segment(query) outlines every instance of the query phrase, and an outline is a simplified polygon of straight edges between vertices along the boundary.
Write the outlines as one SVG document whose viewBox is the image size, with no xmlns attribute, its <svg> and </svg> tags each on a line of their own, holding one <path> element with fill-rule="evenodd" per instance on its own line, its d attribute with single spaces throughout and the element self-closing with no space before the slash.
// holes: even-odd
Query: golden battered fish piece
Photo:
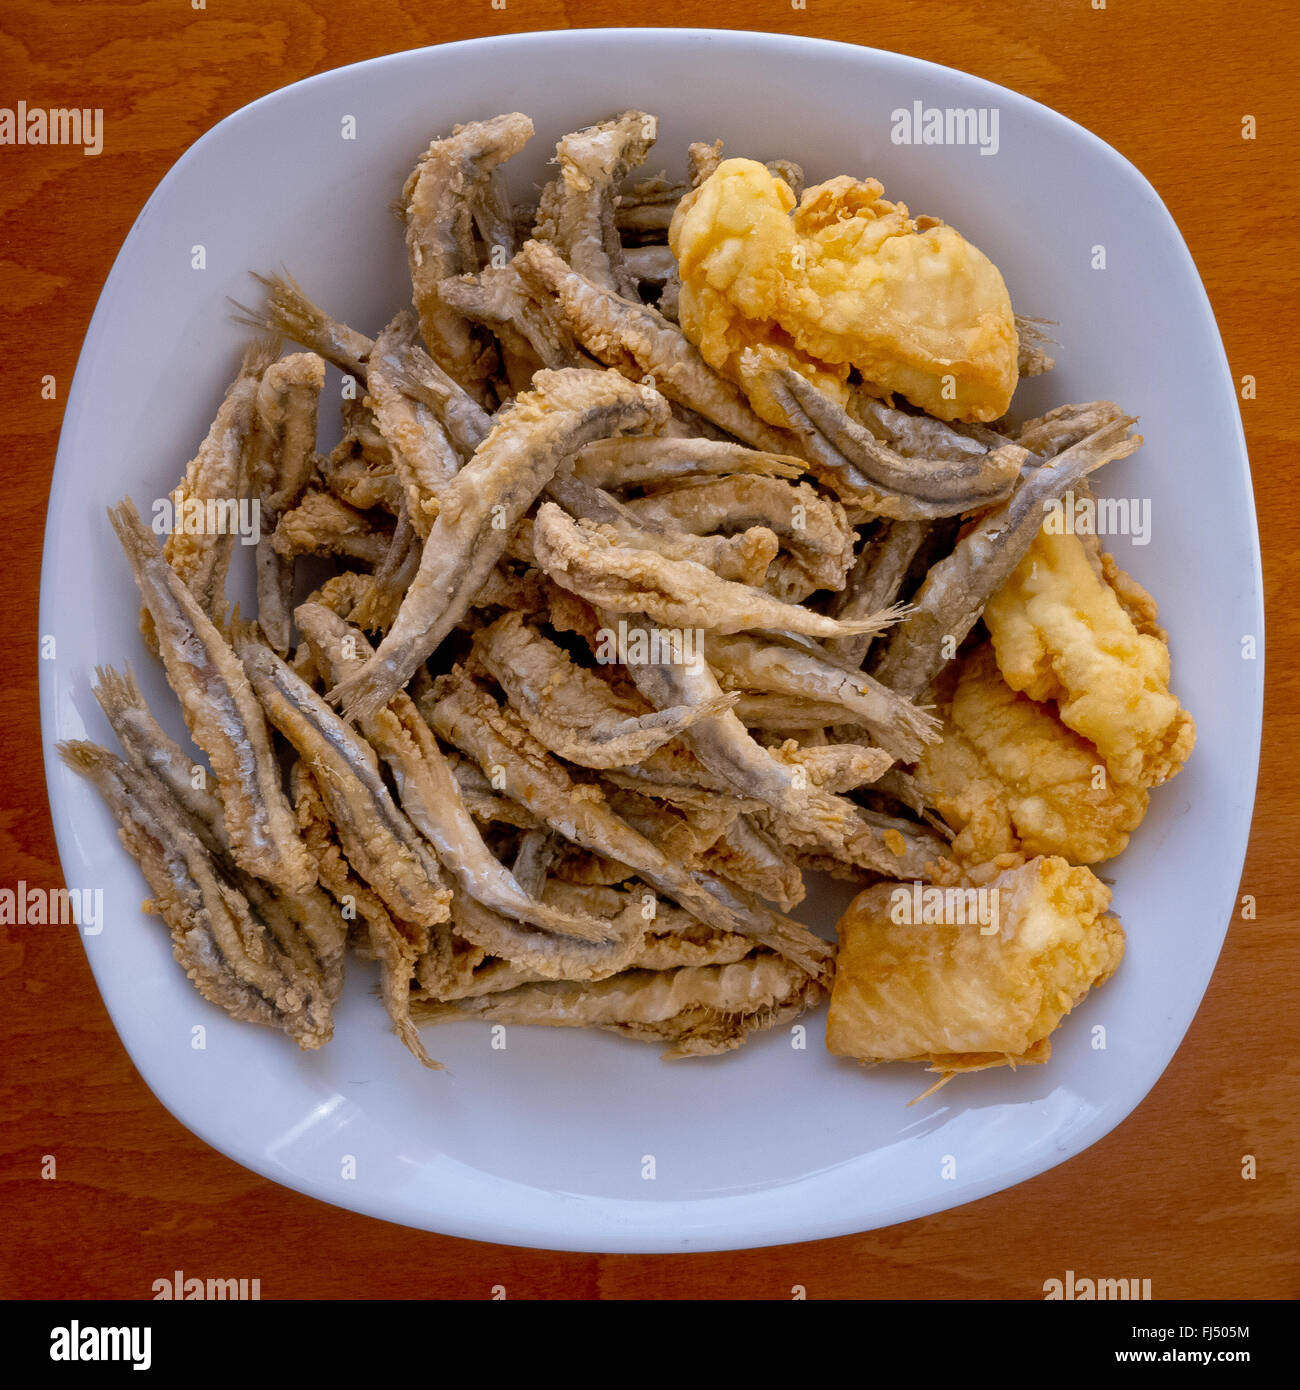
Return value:
<svg viewBox="0 0 1300 1390">
<path fill-rule="evenodd" d="M 1119 920 L 1106 912 L 1111 892 L 1087 868 L 1070 866 L 1060 857 L 1041 857 L 995 875 L 983 889 L 952 887 L 941 911 L 952 921 L 915 923 L 916 893 L 913 884 L 879 884 L 860 893 L 838 924 L 840 949 L 827 1026 L 827 1047 L 834 1054 L 872 1062 L 898 1060 L 927 1061 L 933 1071 L 948 1072 L 1047 1059 L 1046 1039 L 1091 989 L 1111 977 L 1123 956 L 1124 934 Z M 997 929 L 985 935 L 969 909 L 981 891 Z M 958 902 L 966 906 L 966 925 L 956 924 Z"/>
<path fill-rule="evenodd" d="M 957 860 L 978 865 L 1006 853 L 1061 856 L 1073 864 L 1095 864 L 1120 854 L 1147 810 L 1148 794 L 1144 788 L 1108 777 L 1096 748 L 1061 724 L 1053 706 L 1039 704 L 1011 690 L 999 673 L 988 643 L 963 660 L 941 744 L 927 746 L 916 768 L 916 784 L 958 834 L 951 847 Z"/>
<path fill-rule="evenodd" d="M 1113 779 L 1146 787 L 1162 784 L 1177 773 L 1191 753 L 1195 739 L 1195 722 L 1169 690 L 1170 656 L 1166 643 L 1138 629 L 1120 596 L 1092 564 L 1082 537 L 1068 532 L 1050 533 L 1045 526 L 1005 585 L 989 600 L 984 613 L 999 668 L 1010 687 L 1038 701 L 1056 700 L 1062 722 L 1095 745 Z M 1125 575 L 1125 600 L 1133 606 L 1136 584 Z"/>
<path fill-rule="evenodd" d="M 680 326 L 713 368 L 742 385 L 757 413 L 774 426 L 786 424 L 784 411 L 741 363 L 744 350 L 760 348 L 764 366 L 790 366 L 844 406 L 850 368 L 857 368 L 875 395 L 900 394 L 941 420 L 992 421 L 1005 413 L 1018 379 L 1019 342 L 1010 299 L 998 267 L 953 229 L 931 218 L 912 219 L 904 205 L 887 202 L 880 182 L 841 176 L 806 190 L 798 204 L 788 185 L 755 160 L 729 159 L 679 203 L 668 235 L 682 281 L 678 304 Z"/>
</svg>

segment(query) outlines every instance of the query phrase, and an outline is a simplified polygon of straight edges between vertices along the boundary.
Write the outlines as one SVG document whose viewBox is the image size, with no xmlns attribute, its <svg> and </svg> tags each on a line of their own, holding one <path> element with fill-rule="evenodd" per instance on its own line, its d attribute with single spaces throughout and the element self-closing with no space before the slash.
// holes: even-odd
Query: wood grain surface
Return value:
<svg viewBox="0 0 1300 1390">
<path fill-rule="evenodd" d="M 37 704 L 37 595 L 44 516 L 65 394 L 95 301 L 132 220 L 173 161 L 216 121 L 272 89 L 326 69 L 404 48 L 506 31 L 672 22 L 801 33 L 910 53 L 999 81 L 1063 112 L 1118 148 L 1151 180 L 1184 232 L 1217 313 L 1234 378 L 1256 377 L 1257 398 L 1242 403 L 1260 518 L 1269 624 L 1266 729 L 1254 830 L 1241 891 L 1257 898 L 1257 920 L 1234 922 L 1201 1010 L 1167 1072 L 1135 1114 L 1092 1149 L 1033 1181 L 961 1209 L 869 1234 L 738 1254 L 643 1257 L 573 1255 L 482 1245 L 415 1232 L 325 1206 L 246 1171 L 193 1137 L 153 1100 L 118 1043 L 73 932 L 0 926 L 0 1164 L 0 1294 L 10 1297 L 149 1297 L 152 1281 L 176 1269 L 260 1277 L 263 1298 L 486 1297 L 500 1284 L 511 1298 L 785 1299 L 801 1284 L 810 1298 L 1034 1298 L 1063 1271 L 1150 1277 L 1155 1298 L 1295 1297 L 1300 1168 L 1296 801 L 1300 754 L 1288 719 L 1297 691 L 1300 412 L 1296 411 L 1298 128 L 1296 95 L 1297 15 L 1289 0 L 1176 7 L 1145 0 L 928 1 L 754 0 L 731 5 L 514 0 L 502 11 L 481 0 L 370 0 L 360 7 L 319 0 L 115 0 L 6 0 L 0 7 L 0 105 L 102 106 L 112 137 L 96 160 L 73 148 L 0 148 L 0 410 L 9 481 L 3 493 L 7 621 L 0 655 L 0 886 L 61 882 L 43 784 Z M 1189 564 L 1215 563 L 1212 495 L 1202 535 L 1189 539 Z M 57 1180 L 41 1180 L 41 1155 L 57 1155 Z M 1242 1180 L 1242 1155 L 1256 1155 L 1258 1177 Z M 57 400 L 40 396 L 45 375 L 56 377 Z M 1241 138 L 1244 115 L 1256 117 L 1256 139 Z"/>
</svg>

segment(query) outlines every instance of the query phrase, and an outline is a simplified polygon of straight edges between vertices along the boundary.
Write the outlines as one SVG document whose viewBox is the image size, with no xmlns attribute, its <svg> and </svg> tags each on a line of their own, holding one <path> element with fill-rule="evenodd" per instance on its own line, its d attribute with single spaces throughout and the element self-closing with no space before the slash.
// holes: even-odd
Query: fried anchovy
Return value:
<svg viewBox="0 0 1300 1390">
<path fill-rule="evenodd" d="M 633 386 L 615 372 L 567 371 L 538 373 L 535 391 L 523 394 L 501 418 L 473 458 L 446 487 L 416 575 L 394 623 L 373 657 L 331 691 L 329 699 L 341 702 L 348 719 L 375 713 L 399 690 L 464 615 L 506 547 L 515 526 L 566 457 L 587 442 L 622 428 L 642 427 L 663 420 L 668 409 L 662 398 L 648 388 Z"/>
<path fill-rule="evenodd" d="M 667 246 L 661 244 L 626 248 L 623 253 L 624 263 L 629 273 L 638 283 L 658 287 L 664 286 L 676 267 L 675 259 Z"/>
<path fill-rule="evenodd" d="M 591 367 L 600 365 L 581 350 L 559 315 L 552 300 L 535 295 L 512 261 L 501 267 L 489 266 L 477 273 L 443 280 L 439 290 L 447 304 L 472 320 L 493 330 L 508 351 L 519 357 L 532 356 L 542 368 Z"/>
<path fill-rule="evenodd" d="M 304 948 L 286 952 L 277 931 L 258 914 L 201 841 L 180 804 L 173 800 L 161 782 L 90 742 L 59 743 L 59 755 L 68 766 L 94 783 L 119 826 L 119 837 L 139 866 L 153 895 L 152 908 L 162 916 L 171 932 L 174 955 L 201 994 L 237 1019 L 281 1029 L 304 1049 L 319 1048 L 332 1034 L 332 1006 L 314 957 Z"/>
<path fill-rule="evenodd" d="M 988 451 L 988 444 L 972 437 L 957 426 L 923 414 L 915 414 L 892 407 L 860 390 L 852 390 L 847 409 L 854 420 L 897 454 L 907 457 L 961 462 L 981 459 Z"/>
<path fill-rule="evenodd" d="M 253 448 L 251 479 L 253 494 L 259 505 L 260 533 L 256 549 L 258 621 L 271 646 L 283 656 L 289 651 L 294 560 L 275 551 L 271 540 L 281 516 L 300 502 L 316 467 L 317 402 L 324 382 L 324 360 L 315 353 L 297 353 L 277 361 L 265 370 L 257 393 L 256 406 L 258 429 Z"/>
<path fill-rule="evenodd" d="M 609 489 L 657 485 L 700 475 L 751 474 L 793 479 L 808 471 L 805 462 L 790 455 L 772 454 L 737 443 L 695 438 L 636 436 L 599 441 L 583 448 L 574 459 L 574 475 L 591 486 Z"/>
<path fill-rule="evenodd" d="M 902 762 L 916 761 L 926 743 L 939 741 L 939 725 L 935 717 L 863 672 L 846 669 L 821 654 L 745 635 L 711 635 L 706 644 L 706 659 L 728 687 L 839 705 L 838 723 L 861 723 L 884 749 Z"/>
<path fill-rule="evenodd" d="M 772 383 L 773 394 L 803 435 L 817 432 L 842 456 L 845 465 L 830 470 L 813 458 L 813 472 L 845 502 L 879 515 L 902 519 L 927 519 L 960 514 L 1007 498 L 1029 454 L 1014 443 L 964 460 L 923 458 L 895 453 L 797 371 L 783 367 Z"/>
<path fill-rule="evenodd" d="M 281 897 L 238 868 L 232 860 L 219 802 L 195 774 L 198 770 L 156 722 L 131 671 L 121 674 L 110 668 L 97 668 L 94 693 L 134 769 L 153 778 L 184 813 L 189 826 L 212 856 L 224 876 L 242 892 L 257 916 L 270 927 L 286 955 L 310 974 L 319 974 L 329 1002 L 336 1001 L 342 986 L 345 934 L 340 918 L 319 887 Z"/>
<path fill-rule="evenodd" d="M 566 651 L 526 624 L 517 612 L 509 612 L 475 636 L 474 655 L 499 684 L 536 739 L 557 755 L 591 768 L 614 768 L 637 764 L 698 720 L 730 707 L 732 696 L 706 709 L 682 707 L 646 712 L 643 704 L 620 698 L 607 682 L 571 661 Z"/>
<path fill-rule="evenodd" d="M 443 302 L 438 286 L 445 278 L 477 269 L 472 228 L 475 195 L 494 170 L 521 149 L 534 132 L 531 120 L 517 112 L 457 127 L 451 136 L 433 141 L 406 180 L 402 195 L 408 257 L 415 306 L 425 342 L 434 361 L 475 395 L 488 375 L 482 346 L 475 340 L 470 323 Z"/>
<path fill-rule="evenodd" d="M 496 167 L 477 183 L 470 198 L 473 219 L 488 252 L 490 262 L 495 253 L 507 259 L 514 255 L 517 245 L 513 211 L 505 183 L 504 169 Z"/>
<path fill-rule="evenodd" d="M 515 257 L 522 276 L 555 297 L 574 336 L 592 355 L 636 380 L 648 378 L 669 399 L 677 401 L 755 448 L 789 454 L 793 436 L 767 425 L 752 409 L 738 387 L 715 374 L 681 330 L 652 309 L 598 286 L 574 270 L 547 244 L 529 240 Z"/>
<path fill-rule="evenodd" d="M 630 109 L 613 119 L 563 136 L 555 148 L 559 171 L 554 193 L 539 208 L 538 239 L 552 242 L 574 270 L 596 284 L 626 298 L 636 299 L 636 280 L 624 263 L 622 247 L 615 222 L 616 190 L 632 168 L 642 165 L 656 137 L 656 119 L 643 112 Z"/>
<path fill-rule="evenodd" d="M 604 925 L 589 918 L 567 916 L 530 897 L 488 849 L 460 795 L 456 781 L 430 729 L 410 696 L 399 691 L 384 709 L 360 722 L 363 735 L 392 771 L 404 812 L 434 847 L 443 866 L 454 876 L 463 891 L 486 906 L 546 931 L 589 940 L 604 940 Z M 295 615 L 327 679 L 333 679 L 360 665 L 371 653 L 363 634 L 325 609 L 304 604 Z"/>
<path fill-rule="evenodd" d="M 236 321 L 288 338 L 315 353 L 361 383 L 366 381 L 367 359 L 373 345 L 373 340 L 332 318 L 317 307 L 287 273 L 264 275 L 254 273 L 253 277 L 265 289 L 265 305 L 260 311 L 235 303 L 237 310 Z"/>
<path fill-rule="evenodd" d="M 747 728 L 764 732 L 779 732 L 805 736 L 812 731 L 822 730 L 837 723 L 846 724 L 847 717 L 843 707 L 832 703 L 804 697 L 793 697 L 760 692 L 741 692 L 734 708 L 736 715 Z"/>
<path fill-rule="evenodd" d="M 209 758 L 216 777 L 233 856 L 240 867 L 289 893 L 307 890 L 315 881 L 315 871 L 294 827 L 293 816 L 283 790 L 266 719 L 229 644 L 203 613 L 196 599 L 164 559 L 129 497 L 108 513 L 130 563 L 144 603 L 153 620 L 168 681 L 179 698 L 190 735 Z"/>
<path fill-rule="evenodd" d="M 927 838 L 908 845 L 901 838 L 883 839 L 862 819 L 854 803 L 812 785 L 806 774 L 783 762 L 756 742 L 733 712 L 727 711 L 695 725 L 682 736 L 703 764 L 740 795 L 760 800 L 779 814 L 793 844 L 814 844 L 842 858 L 893 877 L 925 875 L 925 865 L 936 857 Z M 682 703 L 701 703 L 715 698 L 722 688 L 705 661 L 688 662 L 679 655 L 657 664 L 638 664 L 627 668 L 638 688 L 656 707 Z M 637 621 L 650 625 L 651 619 L 641 614 Z M 672 646 L 672 634 L 664 634 L 665 641 Z"/>
<path fill-rule="evenodd" d="M 193 594 L 205 615 L 221 626 L 226 616 L 225 584 L 239 527 L 229 516 L 249 489 L 250 458 L 256 426 L 256 403 L 260 379 L 275 357 L 275 344 L 261 341 L 252 344 L 244 355 L 238 375 L 228 390 L 203 442 L 171 497 L 176 513 L 173 527 L 164 544 L 164 557 Z M 154 636 L 150 619 L 142 613 L 141 629 L 152 644 Z M 191 529 L 187 514 L 198 508 L 203 512 L 197 529 Z M 218 510 L 223 514 L 216 525 L 211 513 Z"/>
<path fill-rule="evenodd" d="M 743 475 L 686 480 L 671 487 L 657 488 L 647 496 L 626 503 L 631 515 L 643 525 L 652 523 L 699 534 L 711 532 L 733 533 L 748 527 L 765 526 L 775 534 L 807 588 L 803 595 L 819 588 L 839 589 L 852 562 L 854 534 L 839 503 L 824 497 L 806 483 L 793 484 L 777 477 Z M 855 619 L 873 609 L 836 615 Z"/>
<path fill-rule="evenodd" d="M 802 769 L 810 783 L 831 793 L 842 794 L 876 782 L 893 765 L 894 759 L 886 750 L 864 743 L 850 742 L 803 746 L 793 739 L 770 747 L 769 751 L 778 760 L 793 768 Z"/>
<path fill-rule="evenodd" d="M 750 815 L 740 815 L 726 828 L 705 859 L 707 866 L 726 879 L 757 892 L 784 911 L 790 911 L 804 899 L 806 890 L 798 865 L 789 860 L 775 839 L 757 826 Z"/>
<path fill-rule="evenodd" d="M 838 617 L 850 617 L 878 611 L 897 602 L 910 567 L 930 529 L 930 523 L 923 521 L 882 520 L 876 532 L 865 541 L 844 588 L 831 602 L 831 612 Z M 868 633 L 833 640 L 826 645 L 834 657 L 855 668 L 861 668 L 875 638 Z"/>
<path fill-rule="evenodd" d="M 410 821 L 395 804 L 380 774 L 374 751 L 334 714 L 317 694 L 265 645 L 242 634 L 237 646 L 249 679 L 269 718 L 293 746 L 316 781 L 349 862 L 380 897 L 393 916 L 424 927 L 447 917 L 448 895 L 441 882 L 436 857 Z"/>
<path fill-rule="evenodd" d="M 780 547 L 777 535 L 755 515 L 747 528 L 735 535 L 703 534 L 716 528 L 702 527 L 698 535 L 692 527 L 667 524 L 669 520 L 633 511 L 631 504 L 623 503 L 604 490 L 595 488 L 561 469 L 547 486 L 547 494 L 573 517 L 612 526 L 623 544 L 632 548 L 653 551 L 668 559 L 691 561 L 706 567 L 720 578 L 752 586 L 761 584 Z"/>
<path fill-rule="evenodd" d="M 397 316 L 380 334 L 371 353 L 368 394 L 373 405 L 377 427 L 388 442 L 398 479 L 405 492 L 406 515 L 421 538 L 427 538 L 438 504 L 437 499 L 461 466 L 462 460 L 432 408 L 406 395 L 400 385 L 400 373 L 395 369 L 404 350 L 413 346 L 418 329 L 414 316 L 406 312 Z"/>
<path fill-rule="evenodd" d="M 372 351 L 370 372 L 380 374 L 379 384 L 387 400 L 394 404 L 399 396 L 433 414 L 462 462 L 468 460 L 491 429 L 491 417 L 475 399 L 437 364 L 416 340 L 416 321 L 408 311 L 393 320 Z M 446 456 L 446 463 L 453 473 L 459 464 Z M 421 415 L 416 422 L 423 431 L 425 420 Z"/>
<path fill-rule="evenodd" d="M 372 566 L 381 565 L 390 548 L 393 533 L 386 517 L 378 523 L 372 515 L 360 512 L 329 492 L 319 489 L 309 489 L 298 504 L 280 517 L 271 541 L 274 552 L 287 559 L 302 554 L 325 556 L 340 555 Z"/>
<path fill-rule="evenodd" d="M 129 666 L 122 674 L 110 667 L 96 667 L 93 692 L 130 762 L 137 769 L 155 776 L 188 814 L 205 846 L 214 853 L 228 853 L 230 847 L 219 800 L 207 787 L 206 770 L 194 764 L 157 723 Z"/>
<path fill-rule="evenodd" d="M 579 940 L 549 934 L 517 923 L 466 894 L 457 892 L 453 905 L 453 917 L 459 934 L 491 955 L 501 957 L 541 978 L 581 980 L 599 979 L 628 967 L 642 947 L 644 925 L 635 909 L 629 908 L 622 922 L 603 922 L 605 940 Z"/>
<path fill-rule="evenodd" d="M 720 138 L 711 143 L 699 141 L 689 143 L 687 154 L 688 185 L 692 189 L 698 188 L 710 178 L 722 161 L 724 142 Z"/>
<path fill-rule="evenodd" d="M 342 407 L 344 434 L 331 452 L 319 459 L 319 470 L 326 487 L 342 500 L 363 511 L 379 506 L 395 515 L 400 510 L 401 488 L 397 481 L 391 451 L 376 425 L 373 412 L 363 401 L 345 400 Z"/>
<path fill-rule="evenodd" d="M 664 240 L 675 210 L 676 202 L 663 200 L 643 201 L 622 200 L 616 209 L 615 224 L 620 233 L 633 235 L 642 240 Z"/>
<path fill-rule="evenodd" d="M 1143 441 L 1128 432 L 1135 421 L 1127 416 L 1102 427 L 1052 460 L 1024 474 L 1012 498 L 984 514 L 958 542 L 951 556 L 934 564 L 914 599 L 912 610 L 890 638 L 874 674 L 879 683 L 909 697 L 923 692 L 979 619 L 990 596 L 1003 584 L 1028 550 L 1043 523 L 1045 507 L 1096 468 L 1131 454 Z"/>
<path fill-rule="evenodd" d="M 540 827 L 525 832 L 521 835 L 511 871 L 517 882 L 532 897 L 540 897 L 559 845 L 559 838 L 553 831 Z"/>
<path fill-rule="evenodd" d="M 630 970 L 592 982 L 549 980 L 521 985 L 507 991 L 440 1004 L 416 1004 L 415 1013 L 420 1022 L 442 1022 L 471 1017 L 512 1024 L 569 1027 L 594 1026 L 612 1028 L 644 1041 L 673 1041 L 676 1030 L 659 1031 L 676 1021 L 721 1023 L 751 1020 L 769 1024 L 777 1010 L 784 1019 L 787 1005 L 797 1004 L 797 1013 L 821 999 L 821 990 L 780 956 L 764 953 L 724 966 L 686 966 L 667 971 Z M 691 1055 L 690 1047 L 667 1055 Z"/>
<path fill-rule="evenodd" d="M 610 810 L 598 788 L 572 782 L 564 768 L 533 738 L 517 715 L 501 706 L 458 667 L 442 679 L 427 712 L 440 735 L 475 758 L 497 785 L 569 841 L 631 867 L 646 881 L 710 926 L 750 935 L 798 962 L 813 975 L 824 970 L 827 946 L 801 926 L 771 912 L 736 902 L 710 874 L 687 872 Z"/>
<path fill-rule="evenodd" d="M 442 1066 L 429 1056 L 410 1017 L 411 988 L 419 960 L 429 947 L 429 929 L 395 921 L 379 897 L 354 872 L 342 852 L 316 782 L 299 759 L 291 768 L 290 783 L 300 828 L 320 867 L 320 880 L 339 903 L 346 905 L 365 926 L 370 952 L 380 966 L 382 1000 L 398 1037 L 421 1064 L 438 1071 Z"/>
<path fill-rule="evenodd" d="M 623 545 L 615 528 L 581 526 L 554 504 L 547 502 L 539 509 L 533 528 L 533 543 L 538 565 L 560 585 L 591 603 L 620 613 L 648 612 L 659 622 L 669 626 L 731 632 L 752 629 L 785 629 L 817 637 L 845 636 L 855 632 L 877 631 L 898 619 L 899 613 L 890 611 L 847 621 L 833 619 L 804 607 L 782 601 L 748 585 L 725 580 L 694 561 L 669 559 L 658 552 Z"/>
<path fill-rule="evenodd" d="M 407 508 L 402 506 L 387 553 L 371 576 L 357 576 L 358 582 L 350 586 L 356 596 L 353 604 L 342 609 L 340 614 L 366 631 L 386 631 L 395 619 L 405 595 L 418 571 L 422 550 L 419 534 L 409 521 Z M 339 611 L 327 602 L 332 611 Z"/>
<path fill-rule="evenodd" d="M 1040 458 L 1050 458 L 1077 444 L 1102 427 L 1122 418 L 1124 413 L 1119 406 L 1107 401 L 1095 401 L 1079 404 L 1068 404 L 1057 407 L 1043 415 L 1027 421 L 1015 433 L 1016 442 Z"/>
</svg>

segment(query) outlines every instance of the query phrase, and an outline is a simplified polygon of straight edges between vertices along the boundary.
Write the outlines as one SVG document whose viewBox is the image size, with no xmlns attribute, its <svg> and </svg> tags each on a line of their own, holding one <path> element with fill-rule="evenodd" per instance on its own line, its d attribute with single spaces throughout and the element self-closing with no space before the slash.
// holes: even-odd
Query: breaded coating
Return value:
<svg viewBox="0 0 1300 1390">
<path fill-rule="evenodd" d="M 1037 701 L 1057 701 L 1062 722 L 1095 745 L 1113 779 L 1146 787 L 1160 785 L 1176 774 L 1192 753 L 1196 724 L 1169 689 L 1170 657 L 1168 646 L 1156 637 L 1140 632 L 1114 589 L 1092 567 L 1082 538 L 1069 532 L 1051 533 L 1044 527 L 1007 583 L 990 599 L 984 613 L 999 668 L 1008 685 Z"/>
<path fill-rule="evenodd" d="M 871 1062 L 895 1060 L 927 1061 L 933 1071 L 943 1072 L 1047 1060 L 1049 1035 L 1093 987 L 1110 979 L 1124 952 L 1124 935 L 1119 920 L 1106 912 L 1111 892 L 1086 868 L 1069 866 L 1063 859 L 1042 857 L 995 875 L 981 890 L 960 886 L 929 891 L 950 894 L 935 911 L 955 920 L 962 905 L 966 921 L 915 920 L 916 895 L 911 884 L 880 884 L 860 893 L 838 925 L 840 950 L 827 1027 L 827 1046 L 832 1053 Z M 983 935 L 980 921 L 970 921 L 971 893 L 991 894 L 982 901 L 996 909 L 996 930 Z"/>
<path fill-rule="evenodd" d="M 727 159 L 678 205 L 668 236 L 683 280 L 678 302 L 681 326 L 709 364 L 743 386 L 757 412 L 772 424 L 785 425 L 784 412 L 740 361 L 747 348 L 763 347 L 844 405 L 849 368 L 856 368 L 875 394 L 899 393 L 940 420 L 995 420 L 1006 411 L 1018 378 L 1018 338 L 1009 295 L 997 266 L 953 229 L 930 218 L 912 219 L 904 205 L 886 202 L 880 182 L 842 176 L 806 190 L 797 207 L 790 187 L 754 160 Z"/>
<path fill-rule="evenodd" d="M 975 865 L 1008 853 L 1061 856 L 1073 864 L 1095 864 L 1120 854 L 1145 813 L 1149 796 L 1144 788 L 1110 778 L 1095 747 L 1063 725 L 1052 705 L 1039 704 L 1011 690 L 998 671 L 990 644 L 985 644 L 963 660 L 940 744 L 927 747 L 916 769 L 916 784 L 958 834 L 951 848 L 956 859 Z"/>
</svg>

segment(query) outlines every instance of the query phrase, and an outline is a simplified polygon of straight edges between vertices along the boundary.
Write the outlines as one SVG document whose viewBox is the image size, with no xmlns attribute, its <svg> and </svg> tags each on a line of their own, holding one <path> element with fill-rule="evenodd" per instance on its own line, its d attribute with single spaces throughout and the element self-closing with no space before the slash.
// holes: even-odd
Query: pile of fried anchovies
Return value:
<svg viewBox="0 0 1300 1390">
<path fill-rule="evenodd" d="M 224 594 L 234 536 L 176 531 L 161 549 L 129 498 L 109 513 L 143 598 L 141 623 L 209 766 L 202 770 L 157 724 L 131 671 L 98 670 L 95 691 L 123 755 L 81 741 L 60 745 L 61 756 L 101 791 L 195 987 L 234 1017 L 279 1028 L 307 1049 L 330 1039 L 347 946 L 380 964 L 384 1005 L 407 1048 L 432 1067 L 416 1024 L 459 1018 L 611 1029 L 683 1056 L 721 1053 L 819 1003 L 829 984 L 834 948 L 787 915 L 803 898 L 805 868 L 862 881 L 928 878 L 947 847 L 946 832 L 907 772 L 939 727 L 919 701 L 1030 545 L 1047 503 L 1136 446 L 1129 419 L 1107 402 L 1063 407 L 1017 428 L 946 424 L 855 391 L 846 410 L 791 370 L 768 381 L 794 428 L 766 424 L 738 387 L 712 371 L 675 323 L 676 270 L 665 237 L 677 200 L 716 167 L 720 145 L 691 146 L 689 185 L 628 179 L 652 147 L 654 120 L 633 111 L 560 140 L 556 175 L 526 213 L 510 205 L 500 173 L 533 132 L 520 113 L 459 127 L 420 156 L 400 199 L 414 300 L 372 339 L 326 316 L 287 276 L 261 277 L 266 304 L 245 318 L 274 337 L 253 343 L 180 487 L 190 501 L 257 499 L 257 621 L 230 611 Z M 343 439 L 326 457 L 316 453 L 317 413 L 327 362 L 344 372 Z M 330 557 L 336 571 L 295 607 L 305 556 Z M 1033 324 L 1021 319 L 1023 374 L 1051 368 Z M 771 166 L 799 192 L 802 171 L 783 160 Z M 279 357 L 282 337 L 308 350 Z"/>
</svg>

